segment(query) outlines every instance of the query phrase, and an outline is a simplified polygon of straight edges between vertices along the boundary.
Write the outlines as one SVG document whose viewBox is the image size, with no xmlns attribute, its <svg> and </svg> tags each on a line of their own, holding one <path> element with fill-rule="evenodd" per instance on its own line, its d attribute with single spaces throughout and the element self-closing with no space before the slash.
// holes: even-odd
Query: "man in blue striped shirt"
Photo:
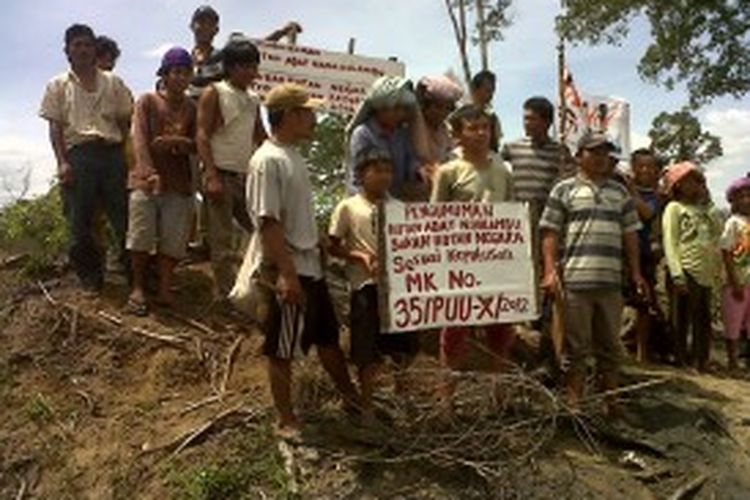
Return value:
<svg viewBox="0 0 750 500">
<path fill-rule="evenodd" d="M 615 146 L 603 134 L 586 134 L 579 143 L 577 155 L 580 162 L 578 175 L 560 182 L 552 189 L 540 222 L 544 268 L 543 288 L 550 293 L 565 292 L 565 351 L 570 363 L 566 379 L 568 401 L 571 406 L 576 407 L 583 395 L 587 359 L 590 354 L 594 355 L 603 390 L 616 389 L 621 355 L 621 346 L 619 340 L 623 302 L 621 290 L 622 286 L 623 256 L 627 258 L 628 267 L 636 290 L 647 290 L 640 271 L 637 231 L 640 225 L 633 201 L 626 188 L 609 178 L 609 154 Z M 614 401 L 610 399 L 608 403 L 609 410 L 615 410 Z"/>
</svg>

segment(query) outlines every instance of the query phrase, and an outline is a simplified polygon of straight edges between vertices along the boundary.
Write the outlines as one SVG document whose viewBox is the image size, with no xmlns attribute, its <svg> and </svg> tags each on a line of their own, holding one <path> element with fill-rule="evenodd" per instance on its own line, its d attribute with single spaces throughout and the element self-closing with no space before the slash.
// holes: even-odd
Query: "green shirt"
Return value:
<svg viewBox="0 0 750 500">
<path fill-rule="evenodd" d="M 513 200 L 513 189 L 511 173 L 508 164 L 492 153 L 486 166 L 478 167 L 472 163 L 462 158 L 457 159 L 440 166 L 435 179 L 431 198 L 431 202 L 504 202 Z"/>
<path fill-rule="evenodd" d="M 708 287 L 716 285 L 720 270 L 718 255 L 721 222 L 717 211 L 712 205 L 688 204 L 672 200 L 665 208 L 662 220 L 664 252 L 672 279 L 678 283 L 684 283 L 685 275 L 689 274 L 698 284 Z"/>
</svg>

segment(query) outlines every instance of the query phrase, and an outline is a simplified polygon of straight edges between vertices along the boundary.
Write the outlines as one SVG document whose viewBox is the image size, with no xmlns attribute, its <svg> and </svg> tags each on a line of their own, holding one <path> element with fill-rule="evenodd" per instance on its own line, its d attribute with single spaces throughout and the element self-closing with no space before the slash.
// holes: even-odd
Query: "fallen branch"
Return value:
<svg viewBox="0 0 750 500">
<path fill-rule="evenodd" d="M 15 500 L 22 500 L 25 496 L 28 485 L 25 479 L 21 479 L 21 484 L 19 489 L 15 497 Z"/>
<path fill-rule="evenodd" d="M 698 491 L 704 484 L 708 479 L 708 475 L 700 475 L 676 490 L 669 498 L 669 500 L 682 500 L 690 497 Z"/>
<path fill-rule="evenodd" d="M 75 394 L 79 395 L 85 402 L 89 412 L 93 414 L 95 407 L 93 400 L 85 391 L 81 390 L 77 390 L 76 389 Z"/>
<path fill-rule="evenodd" d="M 164 312 L 166 315 L 184 323 L 208 335 L 215 337 L 218 334 L 214 330 L 205 324 L 191 318 L 186 317 L 166 308 Z"/>
<path fill-rule="evenodd" d="M 122 326 L 124 321 L 120 318 L 114 315 L 108 313 L 104 311 L 98 311 L 97 315 L 103 319 L 117 326 Z"/>
<path fill-rule="evenodd" d="M 219 389 L 219 394 L 224 394 L 226 391 L 226 387 L 228 382 L 231 375 L 232 368 L 235 355 L 236 352 L 243 340 L 243 336 L 238 336 L 233 342 L 227 353 L 225 360 L 225 365 L 224 369 L 223 376 Z"/>
<path fill-rule="evenodd" d="M 619 388 L 600 392 L 590 395 L 583 400 L 584 403 L 599 400 L 613 396 L 638 391 L 650 387 L 666 383 L 672 380 L 671 378 L 663 378 L 659 379 L 655 379 L 643 382 L 620 387 Z"/>
<path fill-rule="evenodd" d="M 199 401 L 188 404 L 180 413 L 181 416 L 213 403 L 221 401 L 224 395 L 220 394 L 216 394 L 203 399 Z"/>
<path fill-rule="evenodd" d="M 72 315 L 70 325 L 69 337 L 72 341 L 76 341 L 78 327 L 79 311 L 75 306 L 70 308 Z"/>
<path fill-rule="evenodd" d="M 26 253 L 21 254 L 10 256 L 0 261 L 0 269 L 4 269 L 15 265 L 21 262 L 30 256 Z"/>
<path fill-rule="evenodd" d="M 174 458 L 175 457 L 197 439 L 218 424 L 218 423 L 235 414 L 240 413 L 244 410 L 247 411 L 247 409 L 240 406 L 229 409 L 221 413 L 212 419 L 206 422 L 187 435 L 184 439 L 176 440 L 180 443 L 172 454 L 170 458 Z"/>
<path fill-rule="evenodd" d="M 58 306 L 59 304 L 51 295 L 47 289 L 44 285 L 42 281 L 37 281 L 37 283 L 43 294 L 45 298 L 50 304 L 54 306 Z"/>
<path fill-rule="evenodd" d="M 178 337 L 166 335 L 159 334 L 152 332 L 146 330 L 139 327 L 134 327 L 130 330 L 134 333 L 150 339 L 157 340 L 169 344 L 180 349 L 187 349 L 186 342 L 185 340 Z"/>
</svg>

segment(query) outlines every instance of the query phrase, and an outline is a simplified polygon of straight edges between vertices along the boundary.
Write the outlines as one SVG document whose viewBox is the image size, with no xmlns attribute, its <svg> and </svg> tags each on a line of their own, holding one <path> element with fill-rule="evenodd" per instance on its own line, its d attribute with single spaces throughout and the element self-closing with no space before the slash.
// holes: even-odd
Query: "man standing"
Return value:
<svg viewBox="0 0 750 500">
<path fill-rule="evenodd" d="M 128 129 L 133 106 L 132 94 L 120 78 L 110 72 L 103 72 L 96 67 L 95 36 L 92 29 L 86 25 L 74 24 L 65 32 L 65 52 L 70 64 L 70 70 L 55 77 L 47 84 L 39 115 L 49 122 L 49 135 L 58 165 L 58 176 L 64 193 L 65 207 L 71 234 L 70 259 L 83 287 L 96 293 L 103 287 L 104 275 L 102 253 L 93 236 L 92 226 L 96 207 L 102 207 L 108 217 L 117 241 L 118 250 L 123 256 L 127 224 L 126 168 L 122 144 Z"/>
<path fill-rule="evenodd" d="M 531 97 L 523 104 L 523 122 L 525 137 L 510 143 L 505 144 L 501 152 L 503 160 L 508 161 L 512 166 L 515 197 L 518 201 L 528 202 L 531 207 L 535 227 L 553 186 L 560 178 L 575 174 L 574 168 L 568 169 L 563 165 L 572 165 L 570 155 L 566 148 L 549 136 L 549 131 L 554 119 L 554 108 L 551 102 L 543 97 Z"/>
<path fill-rule="evenodd" d="M 263 351 L 268 358 L 268 373 L 274 402 L 280 418 L 279 429 L 283 434 L 297 432 L 299 424 L 293 412 L 291 398 L 291 360 L 315 345 L 322 363 L 349 405 L 358 404 L 359 398 L 351 382 L 339 343 L 339 327 L 323 274 L 309 169 L 297 148 L 300 143 L 312 139 L 316 120 L 314 109 L 321 103 L 312 99 L 301 87 L 291 84 L 283 84 L 274 88 L 265 98 L 272 135 L 257 151 L 252 158 L 248 182 L 249 211 L 258 230 L 253 236 L 249 249 L 252 266 L 253 287 L 258 300 L 255 314 L 265 336 Z"/>
<path fill-rule="evenodd" d="M 234 246 L 234 220 L 249 235 L 254 229 L 246 210 L 245 180 L 250 158 L 254 150 L 266 137 L 260 115 L 260 98 L 248 88 L 258 75 L 259 53 L 256 47 L 245 37 L 233 37 L 222 51 L 225 79 L 210 85 L 203 92 L 198 104 L 197 150 L 202 164 L 204 179 L 203 193 L 206 201 L 207 230 L 216 287 L 221 299 L 225 299 L 235 280 L 239 259 Z"/>
</svg>

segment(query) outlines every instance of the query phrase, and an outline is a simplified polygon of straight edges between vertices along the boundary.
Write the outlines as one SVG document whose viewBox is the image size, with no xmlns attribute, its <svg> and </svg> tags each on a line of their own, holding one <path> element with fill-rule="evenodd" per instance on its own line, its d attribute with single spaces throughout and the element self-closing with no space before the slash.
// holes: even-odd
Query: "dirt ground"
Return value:
<svg viewBox="0 0 750 500">
<path fill-rule="evenodd" d="M 122 280 L 109 282 L 102 297 L 91 300 L 78 291 L 71 275 L 62 273 L 41 283 L 20 280 L 12 268 L 0 270 L 0 498 L 89 499 L 180 498 L 197 499 L 272 498 L 572 498 L 655 498 L 750 499 L 750 378 L 746 372 L 729 376 L 719 369 L 712 375 L 701 375 L 662 366 L 627 366 L 625 385 L 636 387 L 621 394 L 625 409 L 622 419 L 605 418 L 594 404 L 580 419 L 560 412 L 540 447 L 522 461 L 508 460 L 500 476 L 485 478 L 470 466 L 442 465 L 429 459 L 397 460 L 377 443 L 389 433 L 387 428 L 363 437 L 357 424 L 346 416 L 318 378 L 314 358 L 302 365 L 298 381 L 300 409 L 308 425 L 301 444 L 281 442 L 274 436 L 264 362 L 259 354 L 260 336 L 247 322 L 211 304 L 211 282 L 204 266 L 180 268 L 177 314 L 157 310 L 144 320 L 123 314 L 127 288 Z M 425 353 L 419 363 L 433 367 L 433 356 Z"/>
</svg>

